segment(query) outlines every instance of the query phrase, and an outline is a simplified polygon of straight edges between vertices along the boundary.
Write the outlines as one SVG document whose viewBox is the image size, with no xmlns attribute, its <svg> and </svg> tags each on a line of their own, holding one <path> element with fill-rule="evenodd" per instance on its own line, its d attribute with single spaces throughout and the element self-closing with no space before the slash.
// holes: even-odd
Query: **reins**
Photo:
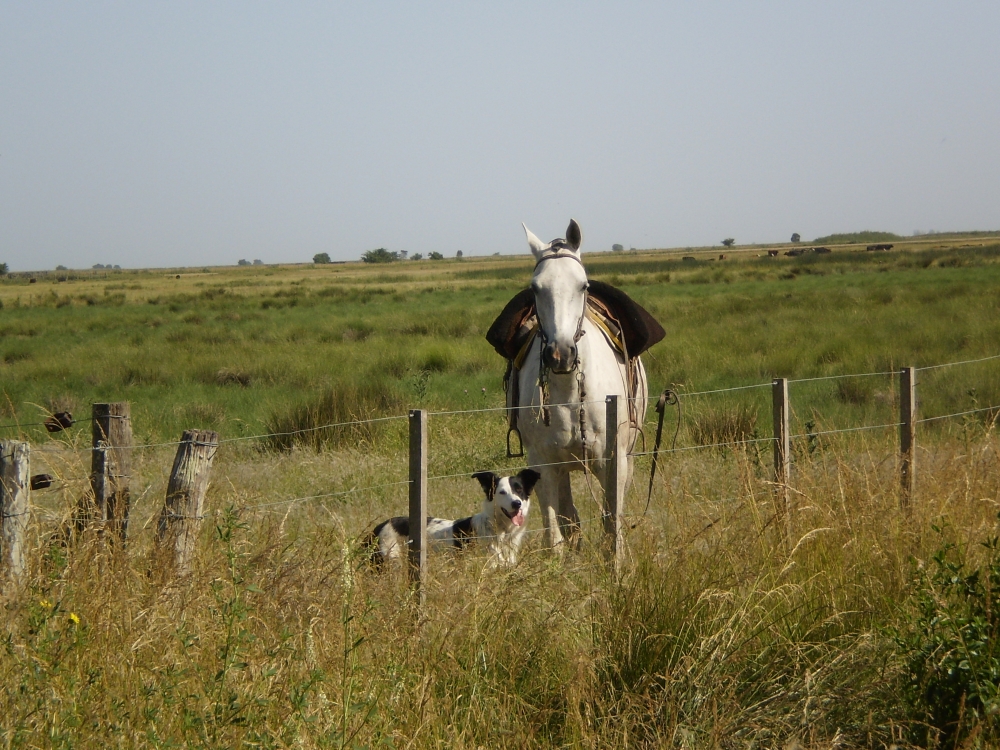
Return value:
<svg viewBox="0 0 1000 750">
<path fill-rule="evenodd" d="M 522 438 L 517 424 L 518 411 L 520 407 L 518 369 L 509 360 L 507 377 L 504 382 L 508 389 L 511 406 L 509 427 L 507 435 L 507 458 L 523 457 L 524 453 Z M 550 413 L 547 405 L 550 368 L 545 365 L 543 353 L 549 340 L 539 317 L 537 332 L 539 343 L 539 373 L 537 383 L 542 421 L 546 426 L 550 426 Z M 580 403 L 579 416 L 579 428 L 583 457 L 586 461 L 585 391 L 585 377 L 578 357 L 569 373 L 576 372 Z M 571 258 L 583 266 L 583 262 L 576 252 L 565 246 L 556 246 L 552 251 L 545 254 L 535 262 L 535 269 L 546 260 L 562 258 Z M 585 334 L 584 325 L 589 303 L 589 292 L 585 291 L 582 311 L 574 338 L 574 344 Z M 517 438 L 518 452 L 514 453 L 512 449 L 512 438 L 515 434 Z"/>
<path fill-rule="evenodd" d="M 667 405 L 673 405 L 677 407 L 677 422 L 671 447 L 671 451 L 675 448 L 681 422 L 682 409 L 678 395 L 674 390 L 667 388 L 661 394 L 655 407 L 658 414 L 657 428 L 652 457 L 649 483 L 645 508 L 643 512 L 644 517 L 648 511 L 658 462 L 658 455 L 661 443 L 663 424 Z"/>
</svg>

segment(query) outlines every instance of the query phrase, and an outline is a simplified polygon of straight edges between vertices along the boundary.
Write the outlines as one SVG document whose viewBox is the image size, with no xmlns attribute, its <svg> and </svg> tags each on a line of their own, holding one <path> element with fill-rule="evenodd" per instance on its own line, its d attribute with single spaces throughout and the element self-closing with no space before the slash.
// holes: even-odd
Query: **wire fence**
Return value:
<svg viewBox="0 0 1000 750">
<path fill-rule="evenodd" d="M 408 415 L 391 415 L 343 421 L 289 431 L 272 432 L 221 439 L 219 444 L 265 440 L 281 437 L 289 437 L 332 429 L 408 419 Z M 787 380 L 788 384 L 834 380 L 897 375 L 896 371 L 878 371 L 880 372 L 852 373 Z M 771 381 L 752 384 L 690 392 L 679 389 L 675 391 L 679 396 L 688 397 L 709 395 L 771 387 Z M 507 412 L 508 406 L 467 409 L 428 411 L 428 417 Z M 917 367 L 916 371 L 926 371 L 963 365 L 973 364 L 1000 359 L 999 354 L 981 358 Z M 31 427 L 47 427 L 51 425 L 51 418 L 42 422 L 0 424 L 0 430 L 9 429 L 21 430 Z M 546 404 L 546 408 L 573 407 L 604 403 L 604 398 L 570 402 Z M 163 447 L 180 445 L 182 441 L 165 441 L 131 445 L 132 449 Z M 70 426 L 93 422 L 96 418 L 73 419 Z M 526 405 L 518 408 L 539 408 L 535 406 Z M 640 396 L 629 400 L 640 400 L 644 398 Z M 947 418 L 943 416 L 934 419 Z"/>
<path fill-rule="evenodd" d="M 405 420 L 410 415 L 392 415 L 343 421 L 295 430 L 265 433 L 221 439 L 219 445 L 283 438 L 329 430 Z M 248 510 L 293 505 L 408 485 L 411 480 L 405 479 L 340 490 L 319 493 L 247 506 Z M 693 451 L 743 447 L 775 442 L 775 437 L 760 437 L 661 449 L 630 452 L 629 456 L 635 458 L 664 454 L 677 454 Z M 831 435 L 897 428 L 903 426 L 901 422 L 814 431 L 791 435 L 790 439 L 799 440 Z M 855 378 L 892 376 L 899 374 L 892 371 L 883 371 L 790 379 L 789 384 Z M 1000 414 L 1000 404 L 918 419 L 916 423 L 926 423 L 984 413 Z M 589 469 L 595 464 L 604 464 L 605 458 L 584 456 L 564 461 L 530 464 L 533 469 L 562 466 L 584 467 Z M 700 396 L 772 387 L 771 382 L 691 392 L 676 391 L 681 398 Z M 509 406 L 470 409 L 427 411 L 427 417 L 435 417 L 508 412 Z M 34 452 L 44 455 L 78 455 L 95 449 L 91 447 L 70 447 L 65 444 L 51 445 L 33 447 Z M 914 368 L 923 371 L 979 363 L 1000 359 L 1000 354 L 981 358 Z M 181 446 L 184 440 L 132 444 L 120 448 L 134 450 Z M 547 408 L 570 407 L 574 408 L 605 403 L 603 398 L 581 401 L 547 404 Z M 29 427 L 50 427 L 51 419 L 43 422 L 3 424 L 0 429 L 21 429 Z M 440 481 L 471 476 L 469 472 L 429 475 L 426 481 Z M 493 472 L 513 471 L 509 466 L 495 466 Z M 71 426 L 92 421 L 94 419 L 72 420 Z M 539 410 L 539 404 L 518 408 Z"/>
</svg>

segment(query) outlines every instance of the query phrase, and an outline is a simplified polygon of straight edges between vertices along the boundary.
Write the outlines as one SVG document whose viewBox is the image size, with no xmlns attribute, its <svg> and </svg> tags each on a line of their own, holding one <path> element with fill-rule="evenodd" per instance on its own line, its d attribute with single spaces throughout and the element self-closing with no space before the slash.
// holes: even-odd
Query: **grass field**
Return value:
<svg viewBox="0 0 1000 750">
<path fill-rule="evenodd" d="M 513 571 L 491 574 L 477 555 L 433 557 L 428 608 L 416 618 L 400 575 L 374 575 L 362 562 L 356 540 L 376 521 L 405 510 L 405 420 L 311 434 L 304 440 L 249 440 L 224 444 L 217 457 L 198 557 L 188 580 L 167 575 L 151 537 L 174 450 L 169 444 L 135 451 L 132 538 L 127 551 L 109 550 L 87 535 L 68 545 L 58 533 L 87 487 L 89 432 L 83 425 L 51 437 L 37 426 L 7 427 L 4 436 L 31 440 L 33 469 L 57 475 L 57 489 L 34 494 L 29 575 L 21 587 L 5 592 L 0 670 L 0 736 L 8 747 L 697 747 L 993 746 L 1000 666 L 993 598 L 1000 576 L 995 546 L 1000 495 L 1000 459 L 991 410 L 920 426 L 917 497 L 908 515 L 898 509 L 894 429 L 803 438 L 795 442 L 794 513 L 785 523 L 771 497 L 768 448 L 687 450 L 665 459 L 648 514 L 643 512 L 646 462 L 630 495 L 630 570 L 614 581 L 601 561 L 597 498 L 583 476 L 573 480 L 588 540 L 581 552 L 557 559 L 540 549 L 536 515 L 526 559 Z M 38 274 L 0 280 L 0 377 L 4 425 L 30 425 L 63 408 L 85 418 L 94 401 L 129 400 L 138 443 L 168 443 L 189 427 L 218 429 L 224 440 L 354 418 L 500 406 L 503 363 L 482 336 L 505 302 L 528 283 L 531 265 L 527 255 L 458 261 Z M 657 316 L 669 334 L 645 359 L 653 391 L 672 385 L 683 394 L 792 379 L 871 373 L 865 377 L 792 383 L 793 434 L 896 422 L 894 370 L 1000 355 L 1000 244 L 992 237 L 903 240 L 888 254 L 839 245 L 833 253 L 769 258 L 763 248 L 694 250 L 585 255 L 589 275 L 620 286 Z M 680 447 L 770 434 L 770 392 L 767 387 L 684 398 Z M 431 416 L 431 475 L 450 475 L 506 465 L 502 414 Z M 920 372 L 920 414 L 929 417 L 1000 405 L 1000 359 Z M 458 517 L 475 509 L 476 483 L 453 477 L 432 481 L 433 513 Z"/>
</svg>

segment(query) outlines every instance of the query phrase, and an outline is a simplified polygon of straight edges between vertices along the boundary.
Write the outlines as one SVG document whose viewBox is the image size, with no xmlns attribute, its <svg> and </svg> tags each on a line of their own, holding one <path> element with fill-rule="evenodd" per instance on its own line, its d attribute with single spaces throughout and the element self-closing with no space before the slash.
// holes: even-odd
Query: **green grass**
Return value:
<svg viewBox="0 0 1000 750">
<path fill-rule="evenodd" d="M 262 432 L 276 417 L 309 407 L 335 384 L 380 378 L 394 382 L 402 405 L 452 408 L 500 405 L 502 364 L 482 336 L 503 304 L 529 280 L 528 260 L 491 259 L 481 262 L 414 263 L 415 270 L 388 278 L 383 269 L 359 267 L 234 269 L 173 279 L 169 274 L 131 273 L 61 282 L 51 278 L 30 286 L 23 278 L 0 282 L 0 368 L 3 421 L 35 422 L 49 410 L 70 409 L 85 416 L 91 402 L 126 399 L 133 403 L 137 431 L 152 440 L 170 439 L 188 427 L 214 428 L 231 437 Z M 846 252 L 779 259 L 743 256 L 725 261 L 684 262 L 665 254 L 587 256 L 590 275 L 623 287 L 663 322 L 669 336 L 645 357 L 653 388 L 676 384 L 690 391 L 766 382 L 776 376 L 803 378 L 921 366 L 994 353 L 1000 326 L 1000 245 L 956 249 L 946 245 L 890 254 Z M 996 380 L 970 369 L 922 393 L 928 412 L 943 413 L 1000 399 Z M 833 383 L 810 390 L 808 406 L 823 419 L 861 422 L 884 401 L 891 384 L 883 382 L 861 394 L 843 394 Z"/>
<path fill-rule="evenodd" d="M 528 552 L 516 570 L 492 572 L 481 554 L 432 555 L 427 608 L 418 616 L 400 572 L 377 575 L 364 563 L 358 542 L 376 523 L 407 508 L 406 419 L 367 429 L 319 430 L 300 439 L 224 443 L 216 457 L 198 549 L 189 578 L 171 578 L 153 539 L 174 447 L 146 447 L 133 454 L 131 539 L 126 550 L 107 549 L 95 534 L 67 543 L 61 532 L 88 486 L 90 431 L 6 430 L 32 441 L 32 473 L 53 473 L 54 489 L 34 493 L 25 581 L 4 591 L 0 620 L 0 739 L 9 747 L 749 747 L 904 747 L 956 738 L 987 748 L 997 739 L 992 719 L 916 697 L 911 671 L 927 643 L 954 643 L 951 632 L 926 633 L 927 612 L 949 611 L 919 572 L 943 547 L 968 572 L 988 558 L 979 543 L 998 534 L 1000 452 L 990 412 L 919 425 L 916 496 L 908 513 L 899 511 L 895 429 L 820 436 L 827 429 L 896 422 L 896 379 L 881 372 L 1000 354 L 1000 245 L 986 239 L 973 247 L 920 241 L 888 253 L 847 252 L 774 259 L 739 250 L 724 261 L 683 261 L 667 252 L 584 256 L 591 276 L 620 285 L 661 319 L 669 336 L 646 356 L 652 392 L 672 383 L 682 395 L 679 448 L 770 435 L 770 378 L 876 373 L 867 377 L 791 383 L 794 442 L 790 513 L 773 501 L 769 444 L 666 454 L 646 511 L 647 459 L 640 459 L 626 503 L 629 557 L 623 577 L 612 577 L 603 561 L 598 494 L 582 475 L 572 480 L 586 535 L 582 551 L 559 559 L 541 549 L 537 510 L 530 515 Z M 524 257 L 370 266 L 213 269 L 206 273 L 106 273 L 0 280 L 0 369 L 5 423 L 68 408 L 85 417 L 92 401 L 128 399 L 138 441 L 174 440 L 185 427 L 216 427 L 224 438 L 310 427 L 360 416 L 500 405 L 502 364 L 482 335 L 503 304 L 527 283 L 531 262 Z M 430 417 L 430 476 L 433 514 L 460 518 L 479 504 L 473 470 L 506 466 L 503 415 L 490 413 Z M 920 411 L 927 417 L 1000 404 L 1000 366 L 994 361 L 920 372 Z M 960 717 L 961 727 L 927 727 L 937 716 Z M 683 395 L 748 384 L 765 387 L 717 394 Z M 664 432 L 669 444 L 678 412 L 671 411 Z"/>
</svg>

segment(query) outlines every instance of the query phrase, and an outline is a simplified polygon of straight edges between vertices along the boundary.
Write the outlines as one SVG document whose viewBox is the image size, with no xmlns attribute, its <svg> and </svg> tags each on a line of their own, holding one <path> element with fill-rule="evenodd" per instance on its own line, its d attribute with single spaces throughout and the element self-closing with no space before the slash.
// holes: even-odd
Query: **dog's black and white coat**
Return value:
<svg viewBox="0 0 1000 750">
<path fill-rule="evenodd" d="M 500 477 L 491 472 L 477 472 L 471 476 L 481 484 L 485 497 L 480 513 L 460 520 L 451 520 L 431 517 L 427 518 L 427 536 L 432 546 L 461 548 L 473 542 L 488 548 L 496 565 L 512 565 L 516 563 L 526 529 L 526 521 L 530 505 L 530 494 L 540 476 L 535 470 L 525 469 L 516 475 Z M 405 517 L 394 517 L 377 525 L 373 532 L 373 553 L 376 561 L 397 559 L 405 554 L 409 536 L 409 519 Z"/>
</svg>

